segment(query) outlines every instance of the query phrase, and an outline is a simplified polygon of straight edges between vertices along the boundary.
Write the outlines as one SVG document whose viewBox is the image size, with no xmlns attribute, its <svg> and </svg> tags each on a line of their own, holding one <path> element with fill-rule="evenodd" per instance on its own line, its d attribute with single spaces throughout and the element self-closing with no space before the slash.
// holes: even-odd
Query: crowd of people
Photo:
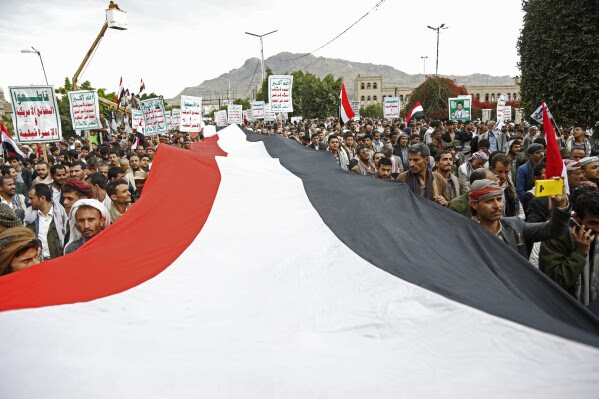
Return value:
<svg viewBox="0 0 599 399">
<path fill-rule="evenodd" d="M 451 121 L 423 120 L 407 125 L 401 121 L 381 120 L 351 121 L 343 126 L 333 119 L 323 121 L 308 121 L 304 123 L 272 126 L 250 125 L 250 129 L 261 134 L 277 134 L 293 140 L 310 149 L 329 152 L 339 167 L 352 173 L 405 183 L 412 192 L 477 222 L 529 261 L 586 306 L 597 300 L 599 289 L 599 249 L 595 251 L 595 238 L 599 229 L 599 141 L 584 125 L 556 128 L 556 138 L 567 174 L 561 194 L 550 196 L 536 196 L 535 181 L 546 179 L 545 138 L 542 126 L 511 122 L 497 126 L 495 121 Z"/>
<path fill-rule="evenodd" d="M 595 238 L 599 229 L 599 142 L 584 125 L 557 129 L 557 140 L 567 174 L 563 193 L 551 196 L 536 196 L 535 181 L 545 179 L 545 138 L 541 126 L 511 122 L 499 127 L 495 122 L 422 120 L 406 124 L 401 121 L 365 119 L 340 125 L 335 118 L 309 120 L 296 123 L 248 123 L 246 129 L 260 134 L 284 136 L 309 149 L 328 152 L 337 165 L 348 172 L 406 184 L 412 192 L 477 222 L 529 261 L 586 306 L 597 300 L 599 289 L 599 250 L 595 250 Z M 106 131 L 91 131 L 88 137 L 76 137 L 47 146 L 47 154 L 37 145 L 21 145 L 22 156 L 14 154 L 0 160 L 0 275 L 11 273 L 40 262 L 74 252 L 114 222 L 140 199 L 157 150 L 162 145 L 173 145 L 189 149 L 191 142 L 203 139 L 201 134 L 194 138 L 180 132 L 148 138 L 137 132 L 128 135 L 123 131 Z"/>
</svg>

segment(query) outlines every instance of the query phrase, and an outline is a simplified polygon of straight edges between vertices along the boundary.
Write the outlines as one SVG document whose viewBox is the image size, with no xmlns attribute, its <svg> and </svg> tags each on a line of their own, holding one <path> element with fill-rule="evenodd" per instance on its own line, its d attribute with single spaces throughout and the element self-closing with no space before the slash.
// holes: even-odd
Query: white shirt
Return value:
<svg viewBox="0 0 599 399">
<path fill-rule="evenodd" d="M 53 203 L 60 203 L 61 195 L 61 191 L 56 189 L 53 183 L 51 187 L 52 191 L 52 197 Z"/>
<path fill-rule="evenodd" d="M 53 207 L 52 205 L 47 215 L 45 215 L 39 210 L 37 211 L 39 216 L 38 231 L 38 236 L 37 238 L 41 241 L 42 245 L 42 249 L 43 257 L 46 258 L 51 257 L 48 245 L 47 236 L 52 220 L 53 211 Z"/>
</svg>

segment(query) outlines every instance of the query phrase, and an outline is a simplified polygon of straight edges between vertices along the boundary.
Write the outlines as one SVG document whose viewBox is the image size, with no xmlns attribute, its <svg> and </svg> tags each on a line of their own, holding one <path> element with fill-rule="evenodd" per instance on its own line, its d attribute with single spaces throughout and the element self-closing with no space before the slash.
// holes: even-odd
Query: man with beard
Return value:
<svg viewBox="0 0 599 399">
<path fill-rule="evenodd" d="M 69 225 L 71 233 L 69 241 L 65 246 L 64 253 L 66 255 L 75 251 L 97 235 L 110 224 L 110 216 L 105 206 L 95 199 L 84 199 L 76 201 L 73 205 L 69 219 Z"/>
<path fill-rule="evenodd" d="M 431 171 L 428 167 L 430 160 L 430 152 L 428 146 L 423 143 L 418 143 L 410 146 L 408 150 L 409 156 L 410 169 L 398 176 L 397 180 L 407 184 L 412 192 L 417 195 L 424 197 L 443 206 L 447 206 L 449 201 L 445 197 L 445 193 L 447 189 L 447 184 L 443 176 L 438 173 Z"/>
<path fill-rule="evenodd" d="M 64 184 L 68 177 L 67 172 L 65 166 L 60 164 L 55 164 L 50 169 L 50 173 L 53 180 L 52 184 L 50 186 L 52 190 L 52 199 L 54 203 L 60 203 L 62 192 L 62 188 Z"/>
<path fill-rule="evenodd" d="M 488 159 L 488 155 L 484 152 L 475 152 L 471 157 L 466 160 L 458 169 L 458 177 L 460 181 L 461 186 L 466 192 L 469 188 L 469 178 L 472 171 L 484 167 Z"/>
<path fill-rule="evenodd" d="M 375 177 L 381 179 L 391 179 L 392 165 L 391 159 L 390 159 L 386 157 L 382 157 L 378 162 L 377 167 L 377 169 Z"/>
<path fill-rule="evenodd" d="M 450 201 L 458 197 L 461 193 L 461 188 L 459 180 L 456 176 L 451 173 L 453 162 L 453 157 L 452 153 L 448 150 L 442 150 L 435 155 L 435 160 L 437 171 L 445 180 L 447 184 L 447 188 L 445 193 L 445 197 Z"/>
<path fill-rule="evenodd" d="M 580 162 L 583 176 L 583 180 L 590 182 L 596 185 L 599 183 L 599 157 L 594 156 L 590 157 L 583 158 Z"/>
<path fill-rule="evenodd" d="M 517 174 L 517 170 L 523 163 L 521 153 L 522 147 L 522 143 L 519 139 L 515 139 L 508 142 L 508 151 L 507 155 L 509 156 L 510 160 L 510 172 L 512 183 L 516 181 Z"/>
<path fill-rule="evenodd" d="M 52 183 L 52 179 L 49 174 L 49 168 L 48 163 L 43 161 L 39 161 L 36 165 L 37 176 L 33 181 L 33 185 L 38 184 L 42 184 L 49 185 Z"/>
<path fill-rule="evenodd" d="M 66 213 L 70 216 L 71 207 L 72 207 L 74 203 L 81 199 L 86 199 L 93 198 L 93 191 L 92 187 L 84 182 L 84 181 L 72 178 L 68 178 L 63 185 L 62 190 L 62 200 Z"/>
<path fill-rule="evenodd" d="M 398 156 L 401 159 L 403 168 L 405 170 L 409 169 L 408 147 L 409 143 L 409 135 L 402 132 L 399 136 L 394 148 L 394 155 Z"/>
<path fill-rule="evenodd" d="M 39 183 L 34 185 L 29 192 L 29 196 L 31 207 L 27 210 L 27 214 L 24 221 L 27 227 L 33 231 L 42 244 L 42 252 L 44 260 L 52 259 L 62 255 L 64 242 L 68 220 L 66 212 L 62 206 L 58 203 L 54 204 L 52 200 L 52 191 L 48 185 Z"/>
<path fill-rule="evenodd" d="M 16 186 L 13 179 L 9 177 L 5 176 L 0 176 L 0 202 L 5 204 L 15 211 L 16 215 L 22 220 L 24 219 L 26 206 L 25 203 L 25 197 L 20 194 L 16 194 Z"/>
</svg>

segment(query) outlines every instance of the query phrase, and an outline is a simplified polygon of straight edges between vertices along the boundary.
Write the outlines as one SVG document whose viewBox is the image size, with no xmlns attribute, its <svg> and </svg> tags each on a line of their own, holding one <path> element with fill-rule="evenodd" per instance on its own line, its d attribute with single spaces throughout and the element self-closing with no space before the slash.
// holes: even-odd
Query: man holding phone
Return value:
<svg viewBox="0 0 599 399">
<path fill-rule="evenodd" d="M 571 219 L 571 228 L 557 237 L 542 243 L 539 256 L 539 266 L 541 270 L 559 285 L 575 297 L 586 306 L 598 299 L 599 287 L 599 251 L 596 247 L 595 239 L 599 230 L 599 191 L 592 188 L 581 187 L 572 194 L 572 206 L 574 213 Z"/>
</svg>

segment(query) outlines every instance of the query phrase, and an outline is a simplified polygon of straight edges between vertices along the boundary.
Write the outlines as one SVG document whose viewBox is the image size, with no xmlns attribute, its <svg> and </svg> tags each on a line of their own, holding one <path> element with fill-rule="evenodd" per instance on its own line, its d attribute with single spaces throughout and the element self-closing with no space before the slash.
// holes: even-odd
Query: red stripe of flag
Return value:
<svg viewBox="0 0 599 399">
<path fill-rule="evenodd" d="M 550 120 L 545 102 L 542 103 L 543 111 L 543 128 L 545 135 L 547 145 L 546 150 L 546 178 L 557 177 L 562 177 L 563 163 L 560 151 L 557 143 L 555 131 Z"/>
<path fill-rule="evenodd" d="M 340 101 L 340 118 L 344 124 L 353 118 L 355 114 L 352 109 L 345 89 L 344 82 L 341 86 Z"/>
</svg>

